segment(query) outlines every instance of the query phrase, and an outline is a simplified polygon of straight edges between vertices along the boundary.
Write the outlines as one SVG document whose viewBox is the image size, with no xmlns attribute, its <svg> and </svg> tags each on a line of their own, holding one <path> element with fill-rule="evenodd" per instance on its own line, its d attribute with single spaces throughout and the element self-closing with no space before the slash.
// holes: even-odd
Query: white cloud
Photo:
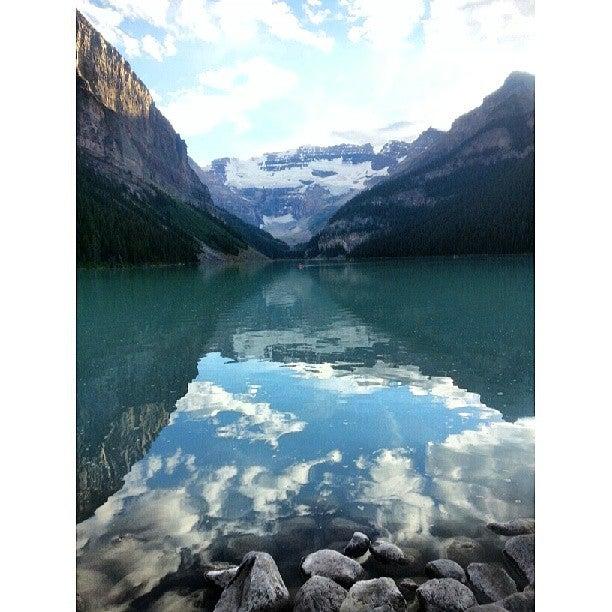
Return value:
<svg viewBox="0 0 612 612">
<path fill-rule="evenodd" d="M 176 54 L 175 38 L 169 32 L 161 42 L 149 33 L 140 39 L 130 36 L 121 26 L 126 18 L 140 18 L 153 23 L 161 19 L 161 13 L 155 2 L 151 2 L 150 7 L 148 2 L 125 2 L 118 0 L 109 0 L 107 6 L 101 7 L 92 3 L 88 0 L 78 0 L 78 8 L 107 41 L 114 46 L 123 48 L 123 51 L 127 57 L 138 57 L 146 54 L 160 62 L 165 57 Z"/>
<path fill-rule="evenodd" d="M 170 5 L 170 0 L 107 0 L 107 3 L 121 13 L 124 17 L 130 19 L 141 19 L 157 27 L 165 27 L 167 24 L 167 16 Z"/>
<path fill-rule="evenodd" d="M 309 21 L 315 25 L 319 25 L 329 18 L 333 14 L 329 8 L 322 8 L 322 0 L 307 0 L 303 5 L 303 10 Z"/>
<path fill-rule="evenodd" d="M 291 465 L 280 474 L 272 474 L 262 466 L 253 466 L 246 468 L 241 478 L 240 493 L 249 498 L 253 501 L 253 511 L 265 514 L 270 518 L 276 518 L 278 514 L 278 504 L 293 495 L 297 494 L 304 485 L 308 483 L 310 471 L 314 466 L 328 462 L 337 463 L 341 461 L 342 455 L 339 450 L 333 450 L 324 457 Z"/>
<path fill-rule="evenodd" d="M 269 403 L 252 401 L 253 397 L 248 394 L 240 395 L 227 392 L 222 388 L 209 382 L 194 381 L 189 383 L 187 394 L 176 402 L 177 412 L 191 412 L 194 418 L 200 418 L 211 419 L 224 412 L 235 412 L 241 415 L 236 422 L 223 426 L 219 425 L 216 430 L 217 436 L 225 438 L 245 439 L 253 441 L 263 441 L 274 447 L 278 446 L 278 440 L 284 435 L 300 432 L 305 428 L 306 422 L 300 420 L 292 413 L 273 410 Z"/>
<path fill-rule="evenodd" d="M 433 481 L 435 495 L 447 512 L 456 519 L 467 517 L 484 521 L 496 520 L 501 521 L 513 519 L 530 509 L 533 503 L 534 454 L 535 438 L 535 419 L 523 418 L 514 423 L 502 421 L 482 425 L 478 430 L 469 430 L 451 435 L 441 444 L 429 444 L 427 454 L 427 470 Z M 518 498 L 524 505 L 516 504 Z"/>
<path fill-rule="evenodd" d="M 162 109 L 173 125 L 184 137 L 207 133 L 218 125 L 225 123 L 232 124 L 237 131 L 247 130 L 250 126 L 249 113 L 267 102 L 284 98 L 296 85 L 298 80 L 295 73 L 276 65 L 261 57 L 255 57 L 230 66 L 203 72 L 199 78 L 201 85 L 193 89 L 185 90 L 169 96 L 170 100 Z"/>
<path fill-rule="evenodd" d="M 348 31 L 348 38 L 353 42 L 364 40 L 380 47 L 395 47 L 411 34 L 425 13 L 425 2 L 421 0 L 406 0 L 399 2 L 395 0 L 339 0 L 346 11 L 348 20 L 351 25 Z"/>
<path fill-rule="evenodd" d="M 424 479 L 414 469 L 411 458 L 401 449 L 383 449 L 377 455 L 375 459 L 369 466 L 369 479 L 363 481 L 358 497 L 358 501 L 373 504 L 376 508 L 376 523 L 379 528 L 384 530 L 393 528 L 395 538 L 399 541 L 407 540 L 416 533 L 428 533 L 433 520 L 435 506 L 433 500 L 423 493 Z"/>
<path fill-rule="evenodd" d="M 171 56 L 176 54 L 176 48 L 173 36 L 171 35 L 166 35 L 164 41 L 160 42 L 151 35 L 148 34 L 143 37 L 141 42 L 143 51 L 145 52 L 158 61 L 162 61 L 164 57 Z"/>
</svg>

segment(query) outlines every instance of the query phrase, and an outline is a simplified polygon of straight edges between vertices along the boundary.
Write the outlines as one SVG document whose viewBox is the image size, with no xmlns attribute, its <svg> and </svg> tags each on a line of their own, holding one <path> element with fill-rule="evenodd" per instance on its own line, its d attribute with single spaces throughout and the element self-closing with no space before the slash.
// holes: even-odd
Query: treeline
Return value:
<svg viewBox="0 0 612 612">
<path fill-rule="evenodd" d="M 340 212 L 345 220 L 349 205 L 351 217 L 376 217 L 372 236 L 352 250 L 349 256 L 353 258 L 429 255 L 525 253 L 534 251 L 534 155 L 530 154 L 524 158 L 503 160 L 489 165 L 471 165 L 456 170 L 450 174 L 424 181 L 414 176 L 400 176 L 359 195 Z M 401 193 L 417 187 L 435 201 L 435 205 L 401 206 Z M 341 254 L 326 252 L 328 256 Z"/>
<path fill-rule="evenodd" d="M 83 165 L 78 165 L 76 186 L 77 226 L 76 259 L 79 266 L 103 265 L 197 263 L 203 243 L 224 254 L 236 255 L 248 247 L 240 238 L 207 212 L 175 199 L 156 189 L 148 187 L 142 189 L 137 193 L 130 193 L 127 187 L 103 177 Z"/>
</svg>

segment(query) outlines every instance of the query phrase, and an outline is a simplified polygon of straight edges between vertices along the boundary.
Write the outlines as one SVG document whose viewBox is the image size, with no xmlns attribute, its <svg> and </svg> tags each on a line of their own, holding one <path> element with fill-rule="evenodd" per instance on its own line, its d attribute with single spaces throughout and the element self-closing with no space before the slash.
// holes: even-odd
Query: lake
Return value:
<svg viewBox="0 0 612 612">
<path fill-rule="evenodd" d="M 496 257 L 439 258 L 355 263 L 313 263 L 301 268 L 294 262 L 207 271 L 186 267 L 79 271 L 77 293 L 77 591 L 83 609 L 181 609 L 181 589 L 168 591 L 182 559 L 183 569 L 196 557 L 204 566 L 220 561 L 237 563 L 249 549 L 271 552 L 290 591 L 300 584 L 299 558 L 319 548 L 342 548 L 355 530 L 386 537 L 409 553 L 417 575 L 426 561 L 443 555 L 455 558 L 500 559 L 500 541 L 484 528 L 488 521 L 534 516 L 534 273 L 532 256 Z"/>
</svg>

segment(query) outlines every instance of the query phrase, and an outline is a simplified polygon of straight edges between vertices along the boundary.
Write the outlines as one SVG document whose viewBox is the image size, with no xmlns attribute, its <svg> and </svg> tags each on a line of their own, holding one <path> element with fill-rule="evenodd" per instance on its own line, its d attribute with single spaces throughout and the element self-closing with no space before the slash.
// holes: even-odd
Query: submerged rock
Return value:
<svg viewBox="0 0 612 612">
<path fill-rule="evenodd" d="M 529 583 L 535 582 L 535 535 L 526 535 L 514 536 L 507 541 L 504 548 L 504 553 L 509 560 L 517 567 Z"/>
<path fill-rule="evenodd" d="M 370 540 L 368 536 L 361 532 L 354 532 L 351 539 L 344 549 L 344 555 L 353 558 L 361 557 L 368 551 L 370 544 Z"/>
<path fill-rule="evenodd" d="M 301 564 L 302 569 L 306 575 L 311 576 L 317 575 L 327 577 L 344 586 L 350 586 L 363 576 L 364 571 L 361 565 L 352 559 L 336 551 L 328 549 L 323 549 L 308 555 Z"/>
<path fill-rule="evenodd" d="M 535 612 L 535 592 L 531 591 L 525 591 L 521 593 L 516 593 L 505 598 L 497 603 L 509 612 Z"/>
<path fill-rule="evenodd" d="M 467 568 L 467 574 L 470 580 L 471 585 L 479 600 L 485 603 L 493 603 L 517 592 L 517 588 L 515 583 L 502 566 L 498 564 L 478 563 L 471 563 Z"/>
<path fill-rule="evenodd" d="M 466 583 L 466 574 L 462 567 L 457 563 L 449 559 L 438 559 L 428 563 L 425 567 L 425 571 L 427 575 L 433 578 L 453 578 L 463 583 Z"/>
<path fill-rule="evenodd" d="M 294 612 L 338 612 L 343 601 L 346 599 L 347 591 L 342 587 L 331 579 L 323 576 L 314 575 L 298 590 L 295 599 Z"/>
<path fill-rule="evenodd" d="M 352 586 L 340 609 L 343 612 L 405 612 L 408 607 L 404 598 L 393 580 L 387 577 L 381 578 L 361 581 Z"/>
<path fill-rule="evenodd" d="M 410 578 L 404 578 L 397 583 L 398 588 L 404 597 L 407 601 L 413 598 L 417 590 L 420 585 L 414 580 Z"/>
<path fill-rule="evenodd" d="M 487 526 L 490 530 L 499 535 L 511 536 L 531 534 L 535 533 L 535 519 L 530 519 L 521 518 L 506 522 L 490 522 Z"/>
<path fill-rule="evenodd" d="M 477 604 L 476 598 L 470 589 L 460 582 L 452 578 L 442 578 L 429 580 L 417 589 L 417 595 L 422 608 L 428 612 L 462 612 Z"/>
<path fill-rule="evenodd" d="M 480 561 L 485 557 L 483 546 L 478 542 L 470 538 L 463 536 L 459 536 L 451 541 L 446 548 L 446 556 L 456 562 L 463 567 L 465 567 L 470 563 L 476 561 Z"/>
<path fill-rule="evenodd" d="M 376 560 L 383 563 L 397 563 L 404 564 L 409 561 L 403 551 L 397 546 L 385 540 L 377 539 L 376 541 L 370 544 L 370 551 Z"/>
<path fill-rule="evenodd" d="M 234 578 L 224 590 L 213 612 L 276 612 L 284 609 L 289 604 L 289 594 L 276 565 L 272 557 L 264 552 L 248 552 L 243 559 Z"/>
<path fill-rule="evenodd" d="M 239 566 L 234 566 L 224 569 L 207 571 L 205 575 L 206 579 L 212 583 L 216 586 L 222 589 L 226 588 L 231 580 L 235 577 L 238 571 Z"/>
</svg>

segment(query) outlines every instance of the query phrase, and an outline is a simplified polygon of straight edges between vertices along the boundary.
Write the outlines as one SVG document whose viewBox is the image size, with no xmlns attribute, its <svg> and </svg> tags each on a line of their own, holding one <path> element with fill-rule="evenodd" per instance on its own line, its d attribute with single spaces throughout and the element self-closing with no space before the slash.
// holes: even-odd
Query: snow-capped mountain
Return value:
<svg viewBox="0 0 612 612">
<path fill-rule="evenodd" d="M 377 153 L 370 144 L 361 145 L 343 144 L 326 147 L 306 146 L 280 153 L 271 153 L 245 160 L 225 158 L 215 160 L 206 168 L 193 167 L 209 188 L 215 204 L 292 245 L 307 241 L 319 230 L 336 210 L 355 195 L 388 175 L 409 156 L 414 144 L 392 140 Z"/>
</svg>

